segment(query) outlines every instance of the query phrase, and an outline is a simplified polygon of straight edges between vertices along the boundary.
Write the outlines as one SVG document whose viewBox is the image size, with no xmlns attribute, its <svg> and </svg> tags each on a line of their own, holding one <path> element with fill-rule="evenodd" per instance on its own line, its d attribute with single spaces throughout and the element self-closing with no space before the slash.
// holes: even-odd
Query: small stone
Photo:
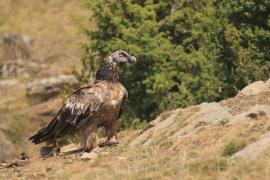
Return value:
<svg viewBox="0 0 270 180">
<path fill-rule="evenodd" d="M 82 160 L 86 160 L 95 159 L 99 156 L 98 155 L 96 152 L 91 152 L 89 153 L 83 153 L 80 159 Z"/>
<path fill-rule="evenodd" d="M 111 154 L 108 152 L 103 151 L 105 152 L 100 152 L 100 155 L 105 156 Z"/>
<path fill-rule="evenodd" d="M 75 151 L 79 149 L 81 147 L 77 144 L 71 143 L 71 144 L 61 147 L 61 153 L 67 153 Z"/>
<path fill-rule="evenodd" d="M 46 170 L 46 172 L 49 172 L 53 170 L 53 168 L 51 167 L 47 167 Z"/>
<path fill-rule="evenodd" d="M 126 160 L 127 158 L 128 157 L 118 156 L 118 159 L 121 160 Z"/>
<path fill-rule="evenodd" d="M 71 164 L 73 161 L 74 160 L 68 159 L 64 162 L 67 164 Z"/>
</svg>

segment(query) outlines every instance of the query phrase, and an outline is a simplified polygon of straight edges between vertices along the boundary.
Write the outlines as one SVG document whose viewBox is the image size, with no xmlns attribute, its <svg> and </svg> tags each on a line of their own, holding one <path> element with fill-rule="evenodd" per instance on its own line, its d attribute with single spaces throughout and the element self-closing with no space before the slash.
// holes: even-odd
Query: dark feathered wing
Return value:
<svg viewBox="0 0 270 180">
<path fill-rule="evenodd" d="M 60 136 L 64 133 L 64 131 L 71 127 L 77 129 L 82 126 L 85 122 L 91 121 L 91 117 L 93 117 L 98 111 L 100 107 L 103 103 L 101 88 L 99 88 L 97 84 L 93 83 L 93 84 L 79 89 L 72 94 L 66 101 L 59 111 L 54 119 L 46 126 L 40 130 L 33 136 L 29 138 L 32 142 L 36 144 L 53 139 Z"/>
<path fill-rule="evenodd" d="M 122 100 L 121 106 L 119 111 L 118 118 L 120 118 L 123 112 L 128 101 L 128 94 L 126 90 Z"/>
</svg>

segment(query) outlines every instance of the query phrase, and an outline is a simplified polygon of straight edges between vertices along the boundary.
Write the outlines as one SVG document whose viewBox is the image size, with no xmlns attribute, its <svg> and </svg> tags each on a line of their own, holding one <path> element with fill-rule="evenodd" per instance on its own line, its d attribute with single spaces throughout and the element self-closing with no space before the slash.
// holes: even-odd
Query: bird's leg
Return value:
<svg viewBox="0 0 270 180">
<path fill-rule="evenodd" d="M 55 139 L 53 142 L 53 150 L 52 151 L 53 155 L 54 155 L 58 156 L 60 153 L 60 147 Z"/>
<path fill-rule="evenodd" d="M 85 128 L 81 128 L 83 129 L 80 129 L 80 145 L 82 151 L 86 146 L 87 135 L 86 134 Z"/>
<path fill-rule="evenodd" d="M 110 126 L 108 126 L 105 128 L 107 133 L 107 142 L 105 144 L 109 146 L 115 145 L 119 143 L 118 141 L 117 134 L 118 127 L 117 122 L 115 119 Z"/>
<path fill-rule="evenodd" d="M 91 151 L 97 147 L 97 138 L 98 140 L 97 133 L 97 126 L 94 124 L 90 126 L 82 129 L 81 132 L 81 146 L 82 150 L 86 152 L 90 152 Z"/>
<path fill-rule="evenodd" d="M 86 148 L 84 150 L 85 152 L 89 152 L 93 150 L 97 147 L 97 142 L 98 138 L 97 133 L 96 131 L 92 132 L 91 132 L 87 139 L 86 146 Z"/>
</svg>

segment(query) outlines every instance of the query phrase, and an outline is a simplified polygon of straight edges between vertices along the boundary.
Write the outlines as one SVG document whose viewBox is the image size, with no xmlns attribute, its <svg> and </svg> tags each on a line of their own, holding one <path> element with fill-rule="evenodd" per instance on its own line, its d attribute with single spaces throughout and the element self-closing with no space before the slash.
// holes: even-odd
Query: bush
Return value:
<svg viewBox="0 0 270 180">
<path fill-rule="evenodd" d="M 197 1 L 183 0 L 167 1 L 131 0 L 123 1 L 113 0 L 109 1 L 103 0 L 85 0 L 97 25 L 94 31 L 85 30 L 90 40 L 82 46 L 85 51 L 83 61 L 83 68 L 79 75 L 82 81 L 86 82 L 96 69 L 103 58 L 114 50 L 123 49 L 137 56 L 138 61 L 136 65 L 122 69 L 121 81 L 129 91 L 129 106 L 126 117 L 138 118 L 142 121 L 148 121 L 162 111 L 179 107 L 184 107 L 206 101 L 217 101 L 224 98 L 235 95 L 237 91 L 249 83 L 256 80 L 264 80 L 269 77 L 270 63 L 270 36 L 268 15 L 270 10 L 270 2 L 266 0 L 259 1 L 253 0 L 247 1 L 237 0 L 215 1 Z"/>
</svg>

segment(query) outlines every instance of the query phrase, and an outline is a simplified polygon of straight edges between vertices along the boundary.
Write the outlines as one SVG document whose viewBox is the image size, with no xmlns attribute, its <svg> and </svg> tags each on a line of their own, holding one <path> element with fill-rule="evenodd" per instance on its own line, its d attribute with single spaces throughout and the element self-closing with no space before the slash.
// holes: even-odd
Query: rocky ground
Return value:
<svg viewBox="0 0 270 180">
<path fill-rule="evenodd" d="M 172 179 L 214 179 L 270 179 L 270 137 L 269 133 L 270 125 L 270 79 L 266 82 L 256 82 L 246 87 L 235 97 L 219 102 L 205 103 L 183 109 L 178 109 L 160 114 L 156 119 L 149 123 L 145 129 L 138 131 L 120 131 L 120 138 L 121 143 L 117 146 L 100 148 L 90 153 L 68 153 L 79 146 L 75 144 L 71 144 L 63 147 L 60 156 L 43 159 L 38 158 L 38 148 L 31 145 L 27 145 L 26 154 L 28 154 L 30 159 L 20 166 L 14 165 L 8 168 L 3 166 L 0 172 L 0 177 L 7 179 L 13 178 L 24 179 L 38 179 L 42 178 L 57 179 Z"/>
<path fill-rule="evenodd" d="M 43 159 L 39 159 L 39 150 L 41 146 L 35 146 L 29 143 L 28 138 L 34 132 L 54 116 L 68 94 L 65 90 L 76 88 L 78 83 L 72 74 L 73 70 L 80 67 L 80 48 L 79 44 L 85 38 L 78 31 L 77 21 L 94 29 L 94 24 L 88 21 L 89 11 L 78 0 L 48 0 L 44 1 L 28 0 L 21 1 L 15 0 L 0 1 L 0 142 L 0 179 L 236 179 L 270 179 L 270 80 L 265 82 L 259 81 L 251 84 L 245 88 L 234 97 L 220 102 L 205 103 L 187 108 L 164 112 L 151 122 L 142 130 L 126 130 L 120 132 L 120 142 L 119 146 L 99 148 L 90 153 L 72 153 L 79 145 L 69 142 L 62 148 L 60 156 Z M 100 142 L 105 141 L 101 137 Z"/>
</svg>

